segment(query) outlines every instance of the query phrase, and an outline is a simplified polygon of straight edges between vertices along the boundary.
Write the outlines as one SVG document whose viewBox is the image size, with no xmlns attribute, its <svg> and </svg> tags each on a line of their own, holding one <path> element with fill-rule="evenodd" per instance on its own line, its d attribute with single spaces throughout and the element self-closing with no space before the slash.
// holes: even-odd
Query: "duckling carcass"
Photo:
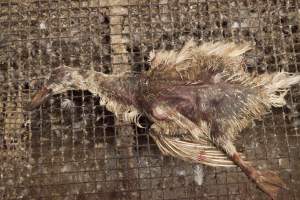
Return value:
<svg viewBox="0 0 300 200">
<path fill-rule="evenodd" d="M 258 171 L 249 162 L 245 162 L 242 155 L 238 153 L 233 143 L 236 137 L 253 119 L 261 117 L 271 106 L 280 107 L 286 104 L 284 97 L 291 85 L 296 84 L 300 81 L 300 76 L 284 72 L 258 75 L 251 75 L 245 71 L 245 65 L 242 55 L 252 48 L 247 44 L 238 44 L 222 42 L 212 43 L 204 43 L 198 47 L 192 39 L 179 50 L 151 52 L 149 58 L 150 70 L 140 73 L 127 72 L 116 75 L 107 75 L 100 72 L 78 69 L 62 66 L 53 71 L 44 87 L 34 96 L 28 108 L 32 109 L 40 105 L 51 95 L 71 90 L 87 90 L 101 97 L 101 104 L 104 105 L 118 117 L 127 121 L 134 122 L 139 125 L 138 118 L 142 115 L 147 116 L 153 123 L 150 130 L 151 135 L 163 153 L 185 160 L 217 167 L 221 166 L 225 167 L 238 166 L 263 191 L 269 195 L 272 199 L 276 199 L 278 191 L 286 186 L 276 173 L 269 171 Z"/>
</svg>

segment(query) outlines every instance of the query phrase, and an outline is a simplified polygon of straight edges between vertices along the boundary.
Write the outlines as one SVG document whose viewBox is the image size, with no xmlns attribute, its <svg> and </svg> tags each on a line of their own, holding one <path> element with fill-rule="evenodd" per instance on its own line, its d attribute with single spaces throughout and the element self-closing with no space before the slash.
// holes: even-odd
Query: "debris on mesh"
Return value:
<svg viewBox="0 0 300 200">
<path fill-rule="evenodd" d="M 201 186 L 203 183 L 204 174 L 203 170 L 203 166 L 201 165 L 196 165 L 194 168 L 194 175 L 195 173 L 194 177 L 194 181 L 198 184 L 197 185 Z"/>
</svg>

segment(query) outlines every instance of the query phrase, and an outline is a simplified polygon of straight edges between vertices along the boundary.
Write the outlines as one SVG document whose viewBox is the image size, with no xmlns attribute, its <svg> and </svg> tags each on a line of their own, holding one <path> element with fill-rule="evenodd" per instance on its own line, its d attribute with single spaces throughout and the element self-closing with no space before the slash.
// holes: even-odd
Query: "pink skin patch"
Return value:
<svg viewBox="0 0 300 200">
<path fill-rule="evenodd" d="M 153 111 L 153 115 L 156 116 L 154 117 L 160 120 L 164 120 L 168 118 L 168 117 L 167 113 L 161 108 L 162 107 L 156 106 Z"/>
<path fill-rule="evenodd" d="M 200 161 L 206 160 L 206 158 L 205 153 L 201 152 L 198 154 L 197 160 Z"/>
</svg>

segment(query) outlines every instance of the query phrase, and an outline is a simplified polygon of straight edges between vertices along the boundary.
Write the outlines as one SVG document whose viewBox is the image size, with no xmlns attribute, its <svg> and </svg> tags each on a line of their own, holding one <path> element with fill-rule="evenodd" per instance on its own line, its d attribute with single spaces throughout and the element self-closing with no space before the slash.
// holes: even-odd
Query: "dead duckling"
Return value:
<svg viewBox="0 0 300 200">
<path fill-rule="evenodd" d="M 229 167 L 237 165 L 263 191 L 275 200 L 280 188 L 286 188 L 285 184 L 276 173 L 269 171 L 259 171 L 243 160 L 243 156 L 238 153 L 233 143 L 236 137 L 253 119 L 261 117 L 271 106 L 280 107 L 286 104 L 284 97 L 291 85 L 296 84 L 300 81 L 300 76 L 284 72 L 280 72 L 253 76 L 246 72 L 242 54 L 251 49 L 248 44 L 238 44 L 222 42 L 212 43 L 205 43 L 199 46 L 191 39 L 178 51 L 167 51 L 163 50 L 150 54 L 149 61 L 151 69 L 142 73 L 133 73 L 127 72 L 117 75 L 108 75 L 98 72 L 67 67 L 63 66 L 54 70 L 45 85 L 33 98 L 28 107 L 30 110 L 40 105 L 50 96 L 70 90 L 89 90 L 92 94 L 101 96 L 101 104 L 104 105 L 118 117 L 126 121 L 140 125 L 138 121 L 139 116 L 146 115 L 153 123 L 150 130 L 151 135 L 162 152 L 185 160 L 208 165 Z"/>
</svg>

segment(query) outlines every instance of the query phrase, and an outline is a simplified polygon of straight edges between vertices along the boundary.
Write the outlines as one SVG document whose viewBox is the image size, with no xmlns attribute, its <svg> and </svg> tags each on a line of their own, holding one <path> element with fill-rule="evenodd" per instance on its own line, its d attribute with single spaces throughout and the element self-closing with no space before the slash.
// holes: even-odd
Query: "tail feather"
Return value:
<svg viewBox="0 0 300 200">
<path fill-rule="evenodd" d="M 285 106 L 286 102 L 284 98 L 288 91 L 288 90 L 291 86 L 296 84 L 300 82 L 300 75 L 297 75 L 285 72 L 279 72 L 273 75 L 267 75 L 265 76 L 263 81 L 267 81 L 266 85 L 265 83 L 265 88 L 268 95 L 270 99 L 270 103 L 271 105 L 276 107 L 280 107 Z"/>
<path fill-rule="evenodd" d="M 267 89 L 269 93 L 273 93 L 277 91 L 288 89 L 291 86 L 300 82 L 300 75 L 294 75 L 290 73 L 284 72 L 281 72 L 274 74 L 271 79 L 270 83 L 267 85 Z"/>
</svg>

